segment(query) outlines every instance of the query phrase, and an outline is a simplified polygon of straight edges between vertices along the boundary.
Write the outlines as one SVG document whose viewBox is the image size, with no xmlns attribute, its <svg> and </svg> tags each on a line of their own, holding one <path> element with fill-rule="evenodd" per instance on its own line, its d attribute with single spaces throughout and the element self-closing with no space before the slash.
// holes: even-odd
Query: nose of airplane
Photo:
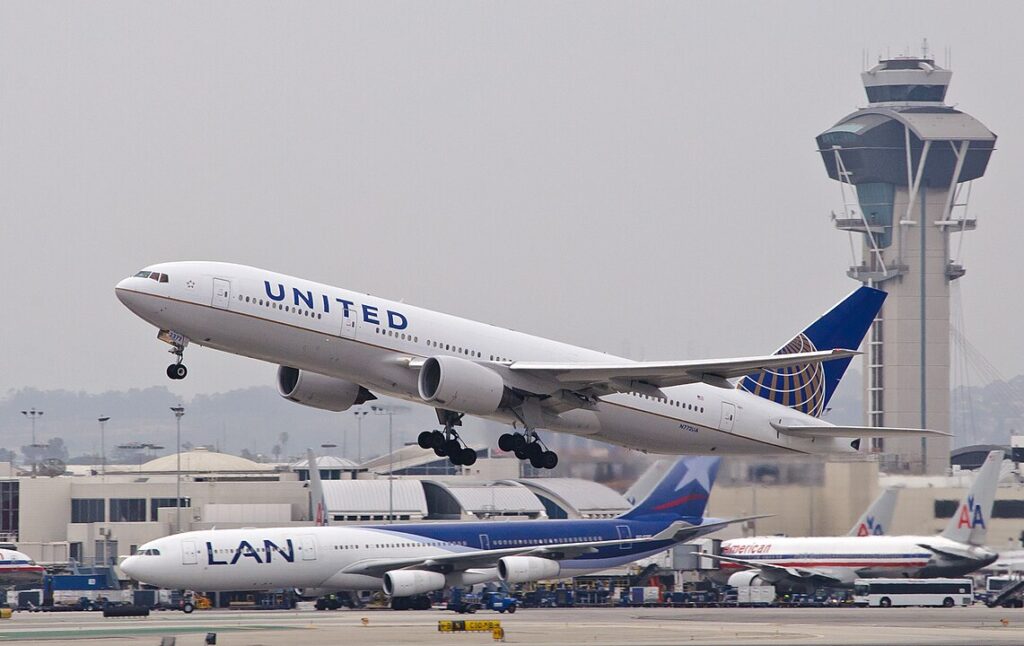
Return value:
<svg viewBox="0 0 1024 646">
<path fill-rule="evenodd" d="M 120 302 L 129 309 L 134 311 L 139 301 L 138 285 L 132 283 L 133 279 L 130 277 L 122 280 L 115 285 L 115 294 Z"/>
<path fill-rule="evenodd" d="M 129 556 L 120 562 L 120 569 L 131 578 L 136 579 L 138 578 L 139 571 L 138 567 L 139 561 L 139 556 Z"/>
</svg>

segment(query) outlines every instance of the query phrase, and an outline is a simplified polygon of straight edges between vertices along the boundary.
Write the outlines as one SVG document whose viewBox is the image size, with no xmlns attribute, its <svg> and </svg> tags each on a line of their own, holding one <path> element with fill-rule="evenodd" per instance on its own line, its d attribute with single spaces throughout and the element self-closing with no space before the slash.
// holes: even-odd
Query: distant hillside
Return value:
<svg viewBox="0 0 1024 646">
<path fill-rule="evenodd" d="M 37 422 L 37 438 L 41 443 L 58 436 L 63 439 L 69 455 L 98 454 L 100 439 L 97 416 L 110 415 L 107 427 L 107 455 L 114 455 L 117 445 L 135 442 L 158 444 L 167 448 L 156 453 L 169 453 L 173 448 L 175 440 L 174 416 L 168 408 L 179 403 L 176 397 L 162 386 L 144 389 L 93 394 L 78 392 L 25 389 L 8 393 L 0 402 L 0 448 L 17 452 L 31 441 L 30 422 L 19 411 L 33 407 L 46 412 Z M 256 387 L 209 395 L 200 395 L 185 403 L 186 414 L 182 421 L 182 443 L 214 446 L 231 453 L 248 452 L 273 458 L 275 446 L 280 447 L 282 456 L 300 456 L 304 449 L 330 442 L 346 448 L 348 456 L 357 458 L 357 421 L 351 413 L 333 413 L 311 409 L 282 399 L 273 387 Z M 955 391 L 952 419 L 958 445 L 977 443 L 1006 443 L 1012 431 L 1024 433 L 1024 375 L 1008 381 Z M 402 409 L 394 417 L 394 446 L 414 441 L 418 432 L 438 426 L 432 409 L 385 398 L 374 404 Z M 861 424 L 861 374 L 851 370 L 833 397 L 825 419 L 836 424 Z M 367 415 L 363 421 L 362 448 L 363 458 L 387 451 L 387 416 Z M 463 435 L 477 446 L 495 443 L 502 425 L 467 418 Z M 553 447 L 584 447 L 588 442 L 556 434 L 547 434 Z M 288 434 L 284 443 L 282 433 Z"/>
</svg>

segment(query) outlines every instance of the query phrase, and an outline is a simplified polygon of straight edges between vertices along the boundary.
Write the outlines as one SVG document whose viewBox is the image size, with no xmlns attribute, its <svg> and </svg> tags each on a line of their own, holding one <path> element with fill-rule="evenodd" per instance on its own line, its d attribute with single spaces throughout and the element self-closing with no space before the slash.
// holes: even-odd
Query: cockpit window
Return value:
<svg viewBox="0 0 1024 646">
<path fill-rule="evenodd" d="M 159 556 L 160 554 L 159 549 L 153 548 L 150 548 L 141 550 L 136 554 L 146 556 Z"/>
<path fill-rule="evenodd" d="M 169 278 L 167 274 L 157 272 L 143 271 L 139 271 L 133 277 L 148 278 L 161 283 L 165 283 L 169 282 Z"/>
</svg>

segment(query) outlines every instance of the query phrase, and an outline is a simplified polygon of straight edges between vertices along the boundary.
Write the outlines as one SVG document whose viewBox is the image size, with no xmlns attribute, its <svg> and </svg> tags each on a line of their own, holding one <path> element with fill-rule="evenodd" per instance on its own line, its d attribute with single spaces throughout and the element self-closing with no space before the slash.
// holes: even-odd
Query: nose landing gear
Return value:
<svg viewBox="0 0 1024 646">
<path fill-rule="evenodd" d="M 183 354 L 185 345 L 180 343 L 174 342 L 172 348 L 169 352 L 176 356 L 176 362 L 171 364 L 167 368 L 166 373 L 169 378 L 173 380 L 180 380 L 185 378 L 188 372 L 187 368 L 183 363 Z"/>
</svg>

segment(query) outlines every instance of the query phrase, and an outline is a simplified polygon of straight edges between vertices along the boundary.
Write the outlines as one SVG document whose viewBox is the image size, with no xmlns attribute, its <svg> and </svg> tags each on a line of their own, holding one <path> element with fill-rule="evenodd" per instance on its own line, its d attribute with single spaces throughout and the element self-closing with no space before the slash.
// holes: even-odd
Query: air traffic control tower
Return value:
<svg viewBox="0 0 1024 646">
<path fill-rule="evenodd" d="M 965 215 L 968 183 L 984 174 L 997 137 L 973 117 L 943 103 L 952 73 L 939 67 L 925 56 L 886 59 L 862 74 L 869 106 L 850 114 L 817 137 L 817 145 L 829 177 L 842 183 L 845 209 L 834 218 L 837 229 L 862 235 L 861 262 L 849 269 L 848 276 L 889 293 L 883 308 L 872 327 L 865 350 L 865 412 L 867 425 L 950 430 L 950 283 L 964 276 L 965 268 L 951 259 L 951 236 L 975 229 L 976 222 Z M 949 469 L 950 439 L 886 439 L 874 439 L 867 450 L 881 454 L 883 467 L 890 471 L 937 474 Z"/>
</svg>

